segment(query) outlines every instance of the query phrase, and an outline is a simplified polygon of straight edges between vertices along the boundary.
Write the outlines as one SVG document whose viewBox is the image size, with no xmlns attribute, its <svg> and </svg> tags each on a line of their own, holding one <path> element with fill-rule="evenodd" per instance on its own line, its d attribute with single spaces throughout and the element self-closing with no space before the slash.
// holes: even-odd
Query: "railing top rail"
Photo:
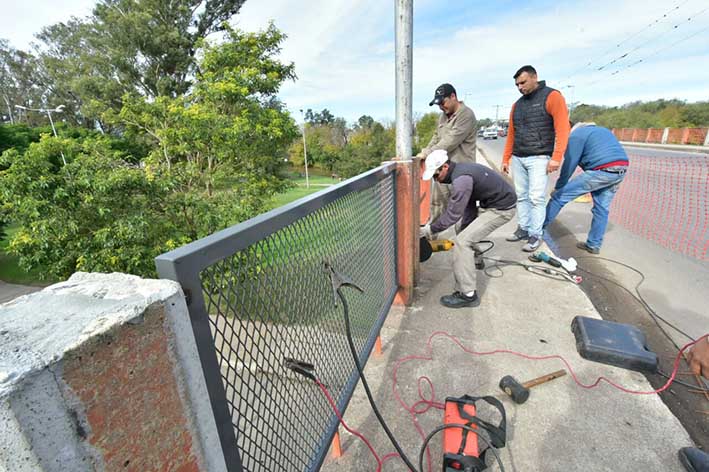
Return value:
<svg viewBox="0 0 709 472">
<path fill-rule="evenodd" d="M 335 185 L 230 227 L 161 255 L 156 258 L 156 263 L 165 262 L 188 265 L 199 271 L 263 239 L 263 234 L 271 234 L 308 215 L 336 200 L 351 193 L 367 188 L 389 176 L 394 172 L 396 164 L 389 161 L 376 168 Z"/>
</svg>

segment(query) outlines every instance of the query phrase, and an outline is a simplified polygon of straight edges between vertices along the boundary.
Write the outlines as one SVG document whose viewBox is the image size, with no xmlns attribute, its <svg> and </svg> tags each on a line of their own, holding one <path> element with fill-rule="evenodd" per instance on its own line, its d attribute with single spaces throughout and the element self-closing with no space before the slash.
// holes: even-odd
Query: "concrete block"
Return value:
<svg viewBox="0 0 709 472">
<path fill-rule="evenodd" d="M 134 470 L 225 471 L 225 465 L 183 295 L 178 284 L 164 280 L 147 280 L 124 274 L 96 274 L 76 273 L 68 280 L 0 306 L 0 471 L 55 471 Z"/>
</svg>

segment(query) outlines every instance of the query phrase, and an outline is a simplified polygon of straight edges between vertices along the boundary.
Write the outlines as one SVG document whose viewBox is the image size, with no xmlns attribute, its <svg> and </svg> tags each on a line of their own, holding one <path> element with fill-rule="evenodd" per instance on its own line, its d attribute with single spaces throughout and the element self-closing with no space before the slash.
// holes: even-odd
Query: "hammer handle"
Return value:
<svg viewBox="0 0 709 472">
<path fill-rule="evenodd" d="M 563 369 L 557 371 L 534 379 L 529 381 L 525 382 L 522 386 L 527 389 L 560 377 L 566 375 L 566 371 Z"/>
</svg>

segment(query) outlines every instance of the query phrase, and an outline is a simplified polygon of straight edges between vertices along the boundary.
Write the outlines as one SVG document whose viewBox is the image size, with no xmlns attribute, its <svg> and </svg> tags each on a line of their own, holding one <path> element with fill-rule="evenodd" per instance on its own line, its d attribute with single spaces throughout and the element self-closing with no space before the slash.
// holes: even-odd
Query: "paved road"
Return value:
<svg viewBox="0 0 709 472">
<path fill-rule="evenodd" d="M 42 287 L 29 286 L 10 284 L 0 281 L 0 304 L 12 300 L 17 297 L 40 290 Z"/>
</svg>

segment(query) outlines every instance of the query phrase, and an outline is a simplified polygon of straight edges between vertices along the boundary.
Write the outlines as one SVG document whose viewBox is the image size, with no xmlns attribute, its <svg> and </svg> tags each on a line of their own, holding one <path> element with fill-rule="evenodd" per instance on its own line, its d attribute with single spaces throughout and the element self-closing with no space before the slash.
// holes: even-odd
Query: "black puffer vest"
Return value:
<svg viewBox="0 0 709 472">
<path fill-rule="evenodd" d="M 538 88 L 529 95 L 522 96 L 516 103 L 513 116 L 514 138 L 513 155 L 520 157 L 524 157 L 536 155 L 551 155 L 554 148 L 555 138 L 553 118 L 546 110 L 546 102 L 549 95 L 554 89 L 546 86 L 544 81 L 539 81 Z"/>
</svg>

